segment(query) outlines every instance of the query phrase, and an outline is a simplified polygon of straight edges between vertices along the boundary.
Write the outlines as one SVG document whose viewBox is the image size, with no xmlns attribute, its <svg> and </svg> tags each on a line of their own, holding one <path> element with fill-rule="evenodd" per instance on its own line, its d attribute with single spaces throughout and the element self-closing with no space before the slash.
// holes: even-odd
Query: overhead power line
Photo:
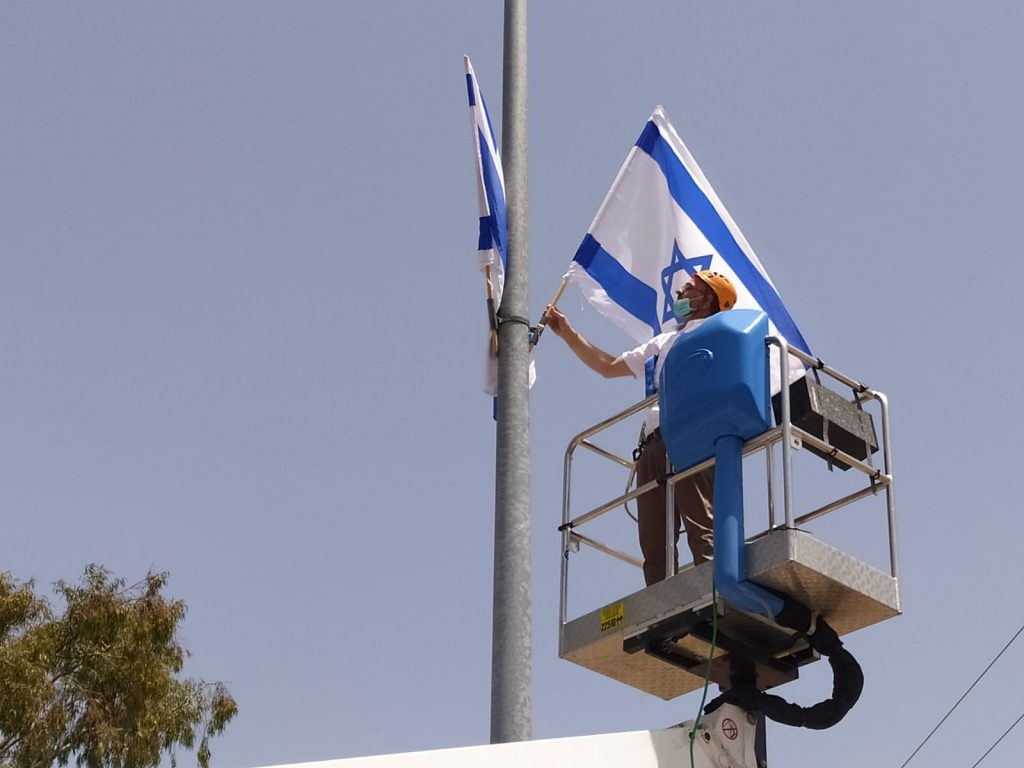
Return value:
<svg viewBox="0 0 1024 768">
<path fill-rule="evenodd" d="M 978 677 L 943 717 L 905 761 L 900 768 L 905 768 L 915 756 L 960 704 L 971 692 L 980 681 L 996 662 L 1024 630 L 1024 625 L 1022 625 L 1001 650 L 992 660 Z M 1010 730 L 1017 724 L 1016 721 Z M 989 751 L 996 745 L 994 744 Z M 981 759 L 984 759 L 984 754 Z"/>
<path fill-rule="evenodd" d="M 1003 738 L 1010 733 L 1013 729 L 1024 717 L 1024 712 L 1017 719 L 986 751 L 971 768 L 976 768 L 995 747 L 1001 742 Z"/>
</svg>

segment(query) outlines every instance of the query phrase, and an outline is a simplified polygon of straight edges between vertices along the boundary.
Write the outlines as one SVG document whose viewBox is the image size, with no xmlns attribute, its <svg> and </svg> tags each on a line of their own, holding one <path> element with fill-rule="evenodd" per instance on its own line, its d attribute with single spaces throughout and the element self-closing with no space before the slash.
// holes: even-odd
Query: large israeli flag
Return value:
<svg viewBox="0 0 1024 768">
<path fill-rule="evenodd" d="M 782 335 L 790 345 L 809 353 L 808 346 L 759 260 L 659 105 L 653 113 L 618 174 L 573 259 L 567 274 L 596 308 L 640 343 L 677 325 L 671 309 L 676 292 L 695 271 L 710 269 L 726 275 L 738 289 L 737 308 L 759 308 L 768 314 L 771 333 Z M 803 368 L 794 363 L 794 375 L 802 374 Z M 778 390 L 777 375 L 773 375 L 773 392 Z"/>
<path fill-rule="evenodd" d="M 504 180 L 498 145 L 487 109 L 469 57 L 464 55 L 464 60 L 472 131 L 475 148 L 475 161 L 478 195 L 479 225 L 478 252 L 480 269 L 486 273 L 489 266 L 495 308 L 500 306 L 505 276 L 507 229 Z M 497 360 L 488 348 L 483 388 L 487 394 L 497 395 Z M 534 365 L 531 359 L 529 371 L 529 382 L 531 387 L 536 379 Z"/>
</svg>

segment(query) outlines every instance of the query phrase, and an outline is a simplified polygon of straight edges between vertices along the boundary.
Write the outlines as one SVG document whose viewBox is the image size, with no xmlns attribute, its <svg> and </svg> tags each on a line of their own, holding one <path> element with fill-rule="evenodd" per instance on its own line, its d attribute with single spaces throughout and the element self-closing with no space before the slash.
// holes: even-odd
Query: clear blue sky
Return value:
<svg viewBox="0 0 1024 768">
<path fill-rule="evenodd" d="M 0 397 L 0 568 L 47 585 L 97 561 L 132 581 L 152 568 L 171 571 L 170 592 L 190 605 L 182 636 L 192 652 L 188 674 L 228 681 L 242 712 L 214 748 L 215 765 L 241 767 L 487 742 L 488 730 L 494 440 L 489 401 L 480 393 L 485 291 L 476 266 L 476 205 L 461 55 L 470 54 L 495 119 L 500 119 L 501 2 L 7 2 L 0 10 L 0 339 L 4 371 Z M 1020 205 L 1024 197 L 1024 109 L 1020 96 L 1024 12 L 1016 2 L 868 2 L 853 4 L 535 2 L 530 10 L 530 305 L 535 318 L 548 300 L 630 146 L 656 103 L 666 110 L 776 283 L 814 351 L 889 394 L 892 402 L 905 616 L 849 636 L 868 678 L 862 701 L 841 726 L 819 734 L 772 726 L 768 742 L 773 765 L 898 766 L 1024 620 L 1017 592 L 1023 474 L 1015 461 L 1021 428 Z M 664 703 L 556 659 L 561 453 L 572 434 L 641 397 L 639 384 L 593 377 L 549 334 L 537 351 L 538 382 L 532 393 L 535 736 L 545 737 L 662 727 L 694 716 L 698 695 Z M 1023 645 L 1013 648 L 913 764 L 969 766 L 1024 709 Z M 616 352 L 630 340 L 586 307 L 573 287 L 562 305 L 587 335 Z M 806 704 L 828 695 L 828 671 L 819 664 L 784 693 Z M 1016 766 L 1024 735 L 1019 728 L 985 762 Z M 860 542 L 872 558 L 882 519 L 872 512 Z"/>
</svg>

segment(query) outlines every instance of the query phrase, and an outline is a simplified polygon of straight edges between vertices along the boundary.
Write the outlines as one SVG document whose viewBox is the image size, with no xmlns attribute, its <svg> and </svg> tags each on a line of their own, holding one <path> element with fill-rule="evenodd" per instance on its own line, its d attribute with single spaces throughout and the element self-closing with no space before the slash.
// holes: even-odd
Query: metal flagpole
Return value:
<svg viewBox="0 0 1024 768">
<path fill-rule="evenodd" d="M 502 160 L 504 169 L 508 238 L 504 290 L 498 314 L 499 321 L 493 617 L 492 640 L 491 743 L 530 740 L 532 736 L 531 663 L 531 613 L 529 417 L 529 328 L 527 294 L 528 272 L 527 229 L 527 111 L 526 0 L 504 0 L 504 36 Z"/>
</svg>

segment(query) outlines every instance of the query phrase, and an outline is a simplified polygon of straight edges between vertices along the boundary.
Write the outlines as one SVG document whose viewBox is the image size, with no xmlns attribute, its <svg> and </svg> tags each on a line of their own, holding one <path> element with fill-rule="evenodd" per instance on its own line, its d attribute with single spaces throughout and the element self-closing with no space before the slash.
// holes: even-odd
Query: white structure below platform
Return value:
<svg viewBox="0 0 1024 768">
<path fill-rule="evenodd" d="M 572 766 L 591 768 L 678 768 L 690 765 L 690 733 L 694 723 L 688 722 L 665 730 L 628 732 L 446 749 L 282 765 L 273 768 L 478 768 L 568 768 Z M 741 709 L 726 705 L 701 721 L 694 745 L 694 765 L 698 768 L 756 768 L 754 719 Z"/>
</svg>

